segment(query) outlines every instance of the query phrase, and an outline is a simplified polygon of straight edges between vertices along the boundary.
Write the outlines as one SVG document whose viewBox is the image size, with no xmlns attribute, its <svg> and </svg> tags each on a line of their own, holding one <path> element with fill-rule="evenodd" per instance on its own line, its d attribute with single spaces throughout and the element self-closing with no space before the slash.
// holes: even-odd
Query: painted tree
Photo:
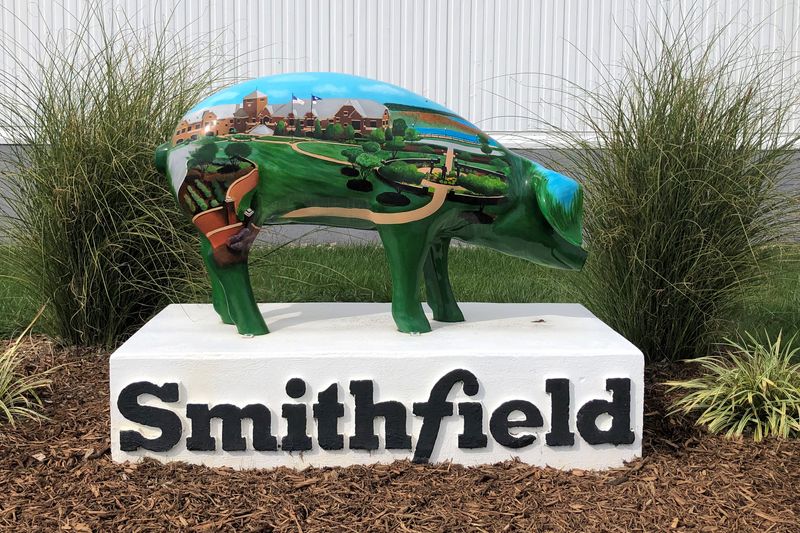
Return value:
<svg viewBox="0 0 800 533">
<path fill-rule="evenodd" d="M 404 138 L 406 142 L 411 142 L 420 141 L 421 137 L 414 128 L 406 128 L 404 134 Z"/>
<path fill-rule="evenodd" d="M 357 166 L 362 180 L 366 180 L 376 167 L 380 166 L 381 162 L 381 158 L 374 154 L 363 152 L 356 158 L 355 163 Z"/>
<path fill-rule="evenodd" d="M 341 124 L 334 124 L 333 129 L 333 139 L 342 139 L 344 136 L 345 131 Z"/>
<path fill-rule="evenodd" d="M 385 149 L 391 151 L 392 159 L 397 158 L 398 152 L 404 149 L 405 143 L 403 137 L 398 136 L 387 142 L 384 146 Z"/>
<path fill-rule="evenodd" d="M 407 124 L 405 120 L 401 118 L 393 120 L 392 128 L 393 135 L 403 137 L 407 128 Z"/>
<path fill-rule="evenodd" d="M 371 153 L 377 153 L 380 149 L 380 145 L 376 142 L 367 142 L 362 145 L 362 148 L 364 152 Z"/>
<path fill-rule="evenodd" d="M 386 138 L 385 134 L 383 130 L 379 128 L 372 130 L 370 137 L 375 143 L 382 145 L 386 142 Z"/>
<path fill-rule="evenodd" d="M 217 146 L 213 141 L 207 142 L 209 141 L 200 143 L 191 155 L 195 165 L 201 167 L 201 173 L 205 174 L 207 168 L 215 159 L 217 152 Z"/>
<path fill-rule="evenodd" d="M 362 149 L 355 147 L 351 148 L 342 149 L 341 154 L 347 158 L 351 165 L 355 166 L 357 157 L 364 153 Z"/>
<path fill-rule="evenodd" d="M 395 137 L 391 128 L 387 126 L 384 130 L 384 136 L 386 141 L 390 141 Z"/>
<path fill-rule="evenodd" d="M 249 144 L 242 142 L 232 142 L 227 145 L 225 149 L 225 153 L 228 157 L 232 166 L 237 159 L 243 159 L 251 154 L 252 150 Z"/>
<path fill-rule="evenodd" d="M 488 155 L 492 153 L 492 149 L 489 143 L 489 139 L 487 135 L 481 133 L 477 136 L 481 144 L 481 150 L 483 153 Z"/>
<path fill-rule="evenodd" d="M 348 124 L 346 128 L 344 130 L 344 135 L 347 140 L 350 141 L 354 140 L 355 136 L 355 130 L 351 124 Z"/>
<path fill-rule="evenodd" d="M 286 134 L 286 123 L 284 120 L 280 120 L 276 125 L 275 132 L 276 135 L 282 136 Z"/>
<path fill-rule="evenodd" d="M 314 128 L 314 137 L 317 138 L 322 138 L 323 134 L 321 126 L 319 119 L 315 119 Z"/>
<path fill-rule="evenodd" d="M 335 131 L 334 124 L 330 123 L 326 126 L 324 134 L 324 138 L 330 140 L 334 140 L 335 138 Z"/>
</svg>

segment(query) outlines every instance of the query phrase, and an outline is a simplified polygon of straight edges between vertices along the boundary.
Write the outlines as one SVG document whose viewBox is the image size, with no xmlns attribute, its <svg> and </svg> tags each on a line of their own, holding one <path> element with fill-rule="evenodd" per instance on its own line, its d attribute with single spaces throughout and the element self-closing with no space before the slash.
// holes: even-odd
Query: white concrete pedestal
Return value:
<svg viewBox="0 0 800 533">
<path fill-rule="evenodd" d="M 463 464 L 491 463 L 517 457 L 531 465 L 592 469 L 617 466 L 640 455 L 643 418 L 643 357 L 639 350 L 578 304 L 461 304 L 466 323 L 431 323 L 434 331 L 419 336 L 397 332 L 390 313 L 390 304 L 335 303 L 262 304 L 261 308 L 271 333 L 250 339 L 239 336 L 233 326 L 223 325 L 210 305 L 170 305 L 112 354 L 110 364 L 112 456 L 115 461 L 134 461 L 144 457 L 237 468 L 329 466 L 384 462 L 414 458 L 421 430 L 430 435 L 438 418 L 422 416 L 424 404 L 451 407 L 452 415 L 441 414 L 429 462 L 451 461 Z M 373 419 L 378 449 L 349 449 L 355 432 L 355 399 L 350 382 L 372 381 L 373 403 L 396 401 L 404 406 L 410 449 L 387 449 L 384 418 Z M 187 437 L 196 436 L 194 448 L 203 447 L 202 415 L 196 420 L 187 414 L 188 403 L 196 416 L 222 404 L 240 408 L 257 403 L 269 410 L 269 432 L 277 444 L 272 450 L 267 438 L 254 450 L 253 421 L 243 415 L 240 434 L 246 440 L 246 450 L 223 450 L 222 417 L 208 417 L 208 433 L 215 443 L 213 449 L 187 450 Z M 321 449 L 319 435 L 321 419 L 314 417 L 321 393 L 332 386 L 342 407 L 341 416 L 328 413 L 327 423 L 341 437 L 342 449 Z M 581 415 L 597 428 L 591 441 L 612 425 L 614 412 L 621 419 L 629 415 L 630 443 L 592 443 L 576 426 Z M 156 446 L 167 450 L 121 449 L 121 433 L 126 432 L 127 448 L 139 439 L 157 439 L 162 431 L 150 423 L 153 414 L 180 424 Z M 468 396 L 464 381 L 445 388 L 441 401 L 431 397 L 435 383 L 456 369 L 475 377 L 478 389 Z M 284 441 L 291 416 L 301 425 L 303 415 L 311 449 L 285 451 L 293 445 Z M 630 405 L 621 410 L 607 386 L 612 382 L 629 390 Z M 485 437 L 458 442 L 468 422 Z M 494 434 L 523 440 L 524 446 L 514 448 L 500 444 Z M 522 403 L 507 404 L 507 414 L 498 408 L 507 401 L 528 402 L 527 413 L 509 409 Z M 162 400 L 147 391 L 148 383 L 162 394 Z M 512 427 L 527 416 L 526 427 Z M 606 404 L 611 414 L 596 414 Z M 552 389 L 562 386 L 557 402 Z M 554 432 L 554 420 L 563 427 Z"/>
</svg>

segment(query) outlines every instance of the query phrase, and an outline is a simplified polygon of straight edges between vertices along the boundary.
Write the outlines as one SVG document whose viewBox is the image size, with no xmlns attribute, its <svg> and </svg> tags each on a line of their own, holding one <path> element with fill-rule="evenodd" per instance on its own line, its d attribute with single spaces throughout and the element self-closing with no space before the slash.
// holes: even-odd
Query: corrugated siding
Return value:
<svg viewBox="0 0 800 533">
<path fill-rule="evenodd" d="M 752 44 L 767 51 L 788 46 L 800 54 L 796 32 L 800 26 L 800 1 L 726 0 L 715 2 L 704 0 L 228 0 L 104 0 L 105 12 L 118 11 L 139 27 L 150 28 L 168 19 L 171 27 L 189 42 L 201 39 L 223 42 L 235 65 L 235 74 L 244 78 L 293 71 L 337 71 L 366 76 L 401 85 L 447 106 L 491 132 L 507 132 L 534 136 L 551 131 L 553 126 L 579 131 L 585 128 L 569 116 L 576 103 L 569 95 L 569 86 L 594 87 L 602 80 L 600 69 L 620 63 L 627 41 L 652 40 L 653 27 L 677 22 L 681 12 L 708 12 L 699 39 L 709 36 L 716 21 L 734 20 L 732 32 L 745 32 L 761 21 L 767 22 L 753 37 Z M 14 69 L 14 54 L 18 45 L 35 52 L 38 45 L 35 36 L 49 28 L 68 31 L 74 29 L 90 0 L 0 0 L 0 23 L 8 48 L 0 53 L 0 69 Z M 785 75 L 800 78 L 797 64 Z"/>
</svg>

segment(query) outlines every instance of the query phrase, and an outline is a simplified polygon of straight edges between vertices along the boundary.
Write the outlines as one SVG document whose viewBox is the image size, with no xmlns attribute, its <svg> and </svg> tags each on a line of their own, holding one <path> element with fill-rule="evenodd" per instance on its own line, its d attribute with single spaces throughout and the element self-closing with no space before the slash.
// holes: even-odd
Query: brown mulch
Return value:
<svg viewBox="0 0 800 533">
<path fill-rule="evenodd" d="M 39 337 L 26 344 L 24 352 L 29 368 L 65 364 L 56 372 L 53 390 L 46 396 L 48 421 L 0 428 L 0 528 L 4 531 L 152 531 L 173 530 L 212 531 L 595 531 L 800 531 L 800 441 L 771 440 L 758 444 L 712 436 L 692 426 L 692 420 L 665 416 L 666 393 L 659 383 L 676 375 L 658 369 L 649 371 L 645 413 L 644 459 L 607 472 L 562 471 L 530 467 L 514 461 L 471 469 L 451 464 L 419 466 L 402 461 L 389 465 L 295 471 L 287 469 L 241 471 L 148 461 L 138 464 L 113 464 L 109 456 L 108 385 L 107 352 L 79 349 L 58 349 Z"/>
</svg>

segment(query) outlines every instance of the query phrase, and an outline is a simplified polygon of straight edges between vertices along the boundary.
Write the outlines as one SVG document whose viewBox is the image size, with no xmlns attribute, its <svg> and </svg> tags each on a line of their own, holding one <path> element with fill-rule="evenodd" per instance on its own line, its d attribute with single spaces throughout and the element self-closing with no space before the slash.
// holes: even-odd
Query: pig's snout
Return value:
<svg viewBox="0 0 800 533">
<path fill-rule="evenodd" d="M 170 146 L 169 142 L 161 144 L 155 151 L 154 154 L 154 165 L 161 174 L 166 175 L 166 172 L 168 156 Z"/>
</svg>

